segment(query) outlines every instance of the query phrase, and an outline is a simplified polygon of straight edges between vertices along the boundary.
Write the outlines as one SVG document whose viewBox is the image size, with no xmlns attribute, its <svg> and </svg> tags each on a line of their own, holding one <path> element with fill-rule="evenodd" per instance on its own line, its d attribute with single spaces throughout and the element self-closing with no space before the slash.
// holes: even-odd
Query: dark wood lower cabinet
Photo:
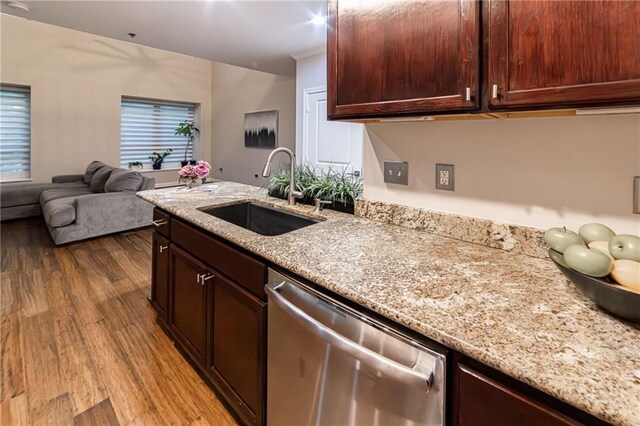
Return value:
<svg viewBox="0 0 640 426">
<path fill-rule="evenodd" d="M 492 379 L 462 364 L 456 364 L 453 415 L 453 424 L 461 426 L 509 426 L 513 425 L 532 426 L 578 425 L 579 423 L 499 382 Z"/>
<path fill-rule="evenodd" d="M 265 380 L 266 322 L 266 304 L 239 286 L 227 279 L 217 276 L 213 290 L 213 312 L 211 328 L 212 350 L 209 372 L 222 387 L 226 387 L 233 396 L 231 404 L 235 406 L 241 417 L 251 424 L 260 424 L 263 417 Z"/>
<path fill-rule="evenodd" d="M 176 339 L 189 351 L 196 361 L 203 365 L 205 364 L 207 349 L 207 319 L 209 314 L 207 306 L 207 293 L 212 280 L 204 281 L 200 277 L 211 275 L 207 266 L 173 245 L 170 250 L 171 290 L 171 300 L 169 320 L 170 328 Z"/>
<path fill-rule="evenodd" d="M 158 233 L 154 231 L 152 239 L 152 282 L 150 299 L 153 306 L 156 310 L 160 318 L 166 323 L 168 322 L 169 296 L 169 240 Z"/>
</svg>

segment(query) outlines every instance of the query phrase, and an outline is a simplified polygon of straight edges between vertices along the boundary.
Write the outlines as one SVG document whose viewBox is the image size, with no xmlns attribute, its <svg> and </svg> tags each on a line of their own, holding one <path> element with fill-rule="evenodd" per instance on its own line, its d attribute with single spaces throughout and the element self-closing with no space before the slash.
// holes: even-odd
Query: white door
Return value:
<svg viewBox="0 0 640 426">
<path fill-rule="evenodd" d="M 305 106 L 305 113 L 303 129 L 303 160 L 316 167 L 318 172 L 327 170 L 331 168 L 338 173 L 344 170 L 357 176 L 362 176 L 363 146 L 364 129 L 362 124 L 327 121 L 327 100 L 326 89 L 305 92 L 304 98 Z"/>
</svg>

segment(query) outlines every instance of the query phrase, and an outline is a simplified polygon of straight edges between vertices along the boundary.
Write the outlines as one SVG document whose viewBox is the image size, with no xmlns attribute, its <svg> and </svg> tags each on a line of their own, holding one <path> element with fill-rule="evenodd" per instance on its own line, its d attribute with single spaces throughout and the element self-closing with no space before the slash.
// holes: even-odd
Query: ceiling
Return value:
<svg viewBox="0 0 640 426">
<path fill-rule="evenodd" d="M 46 1 L 20 1 L 30 7 L 30 12 L 8 7 L 6 1 L 2 1 L 1 12 L 55 25 L 157 48 L 286 76 L 295 76 L 295 64 L 290 55 L 324 46 L 326 42 L 326 25 L 310 22 L 316 16 L 326 16 L 327 0 L 285 1 L 208 0 L 194 1 L 65 1 L 50 0 Z M 128 33 L 136 33 L 135 39 L 131 39 Z"/>
</svg>

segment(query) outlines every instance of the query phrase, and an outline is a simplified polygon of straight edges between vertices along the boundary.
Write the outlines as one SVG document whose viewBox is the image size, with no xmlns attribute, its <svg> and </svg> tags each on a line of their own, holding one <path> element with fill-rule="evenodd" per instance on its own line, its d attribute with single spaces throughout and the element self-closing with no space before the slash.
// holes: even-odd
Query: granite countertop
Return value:
<svg viewBox="0 0 640 426">
<path fill-rule="evenodd" d="M 320 223 L 282 235 L 269 237 L 259 235 L 199 211 L 199 207 L 229 204 L 251 200 L 314 216 L 311 206 L 288 206 L 285 201 L 267 197 L 266 191 L 251 186 L 221 181 L 189 191 L 175 188 L 140 192 L 138 196 L 183 219 L 224 238 L 276 264 L 426 336 L 606 421 L 623 425 L 640 425 L 640 328 L 614 318 L 600 310 L 567 281 L 550 261 L 536 258 L 325 210 Z"/>
</svg>

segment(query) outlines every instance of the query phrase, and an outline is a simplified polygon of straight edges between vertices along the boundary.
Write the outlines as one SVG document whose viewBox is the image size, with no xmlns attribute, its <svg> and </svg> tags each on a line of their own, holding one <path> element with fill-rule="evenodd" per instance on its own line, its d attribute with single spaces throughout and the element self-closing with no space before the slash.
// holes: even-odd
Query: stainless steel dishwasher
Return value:
<svg viewBox="0 0 640 426">
<path fill-rule="evenodd" d="M 422 345 L 303 284 L 270 269 L 266 291 L 269 299 L 268 314 L 267 426 L 331 425 L 440 425 L 445 423 L 445 372 L 446 356 Z"/>
</svg>

